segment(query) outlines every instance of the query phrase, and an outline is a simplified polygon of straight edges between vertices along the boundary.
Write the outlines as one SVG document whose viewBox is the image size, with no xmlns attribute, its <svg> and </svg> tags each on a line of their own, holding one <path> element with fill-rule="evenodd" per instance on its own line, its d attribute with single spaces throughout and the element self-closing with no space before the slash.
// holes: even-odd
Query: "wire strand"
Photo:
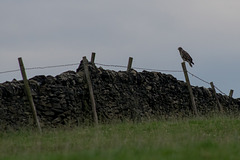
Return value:
<svg viewBox="0 0 240 160">
<path fill-rule="evenodd" d="M 4 71 L 0 72 L 0 74 L 11 73 L 12 72 L 16 72 L 20 71 L 20 69 L 16 69 L 14 70 Z"/>
<path fill-rule="evenodd" d="M 154 69 L 146 68 L 138 67 L 134 67 L 131 69 L 145 70 L 153 71 L 166 72 L 182 72 L 184 71 L 176 70 L 164 70 Z M 95 64 L 108 67 L 112 67 L 123 68 L 127 68 L 127 66 L 117 65 L 110 65 L 99 63 L 95 63 Z"/>
<path fill-rule="evenodd" d="M 127 68 L 127 66 L 117 65 L 111 65 L 99 63 L 94 63 L 101 66 L 111 67 L 122 68 Z"/>
<path fill-rule="evenodd" d="M 203 82 L 209 85 L 210 85 L 210 82 L 208 82 L 199 77 L 188 71 L 189 74 Z M 226 94 L 222 91 L 215 85 L 214 84 L 215 89 L 219 91 L 221 94 L 226 95 L 228 94 Z"/>
<path fill-rule="evenodd" d="M 26 70 L 40 70 L 52 68 L 66 67 L 79 65 L 79 63 L 74 63 L 70 64 L 55 65 L 51 66 L 44 66 L 34 67 L 26 68 Z M 179 73 L 184 71 L 178 70 L 167 70 L 153 69 L 149 68 L 135 67 L 131 68 L 133 69 L 140 70 L 144 70 L 160 72 L 177 72 Z M 127 68 L 127 66 L 119 65 L 106 64 L 98 63 L 94 63 L 97 65 L 108 67 L 125 68 Z M 196 75 L 188 71 L 187 71 L 190 75 L 207 84 L 210 85 L 210 83 Z M 19 72 L 20 70 L 21 69 L 16 69 L 14 70 L 4 71 L 0 72 L 0 74 L 11 73 L 15 72 Z M 215 85 L 216 90 L 218 90 L 221 94 L 226 95 L 226 94 L 222 91 L 216 86 Z"/>
<path fill-rule="evenodd" d="M 43 70 L 42 69 L 54 68 L 65 67 L 79 65 L 79 63 L 73 63 L 71 64 L 57 65 L 49 66 L 45 66 L 41 67 L 43 66 L 35 67 L 25 68 L 25 70 L 41 70 L 39 69 Z M 4 71 L 0 72 L 0 74 L 2 74 L 16 72 L 20 71 L 20 69 L 16 69 L 14 70 Z"/>
<path fill-rule="evenodd" d="M 189 74 L 203 82 L 210 85 L 210 83 L 195 75 L 188 71 Z"/>
<path fill-rule="evenodd" d="M 133 69 L 146 70 L 152 71 L 163 72 L 182 72 L 184 71 L 176 70 L 165 70 L 153 69 L 145 68 L 137 67 L 133 67 Z"/>
<path fill-rule="evenodd" d="M 216 90 L 217 90 L 222 94 L 227 96 L 227 94 L 226 94 L 217 87 L 214 85 Z"/>
<path fill-rule="evenodd" d="M 26 68 L 26 70 L 37 70 L 42 69 L 40 70 L 44 69 L 53 68 L 65 67 L 79 65 L 79 63 L 74 63 L 70 64 L 58 65 L 50 66 L 36 67 Z"/>
<path fill-rule="evenodd" d="M 165 70 L 153 69 L 147 68 L 137 67 L 133 67 L 133 69 L 144 70 L 154 71 L 161 72 L 184 72 L 180 70 Z M 114 67 L 123 68 L 127 68 L 127 66 L 115 65 L 110 65 L 98 63 L 95 63 L 95 64 L 108 67 Z M 210 82 L 208 82 L 205 80 L 188 71 L 187 71 L 190 75 L 207 84 L 210 85 Z M 224 95 L 227 95 L 222 91 L 216 86 L 215 85 L 216 90 L 217 90 Z"/>
</svg>

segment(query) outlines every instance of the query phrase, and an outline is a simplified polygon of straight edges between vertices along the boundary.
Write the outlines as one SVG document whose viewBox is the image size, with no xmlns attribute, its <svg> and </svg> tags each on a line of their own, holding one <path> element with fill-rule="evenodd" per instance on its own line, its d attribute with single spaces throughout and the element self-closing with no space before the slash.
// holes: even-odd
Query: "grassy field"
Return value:
<svg viewBox="0 0 240 160">
<path fill-rule="evenodd" d="M 212 118 L 201 118 L 180 120 L 158 121 L 151 121 L 139 123 L 118 123 L 101 125 L 97 127 L 87 127 L 67 128 L 44 130 L 42 136 L 33 131 L 20 131 L 16 132 L 0 133 L 0 159 L 9 160 L 13 160 L 17 159 L 24 160 L 30 159 L 35 160 L 39 159 L 50 160 L 64 160 L 62 159 L 75 160 L 81 159 L 88 160 L 97 159 L 108 160 L 112 159 L 121 160 L 119 159 L 129 160 L 136 159 L 141 160 L 145 159 L 152 160 L 157 160 L 161 159 L 168 160 L 195 160 L 206 159 L 221 160 L 240 159 L 240 119 L 228 117 L 216 117 Z"/>
</svg>

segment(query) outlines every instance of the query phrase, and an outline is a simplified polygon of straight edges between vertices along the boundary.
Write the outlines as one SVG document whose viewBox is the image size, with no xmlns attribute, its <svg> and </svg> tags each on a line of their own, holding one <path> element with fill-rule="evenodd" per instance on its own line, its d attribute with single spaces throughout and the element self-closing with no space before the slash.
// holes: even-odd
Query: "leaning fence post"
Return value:
<svg viewBox="0 0 240 160">
<path fill-rule="evenodd" d="M 93 92 L 93 89 L 90 77 L 88 66 L 88 61 L 85 56 L 83 58 L 84 70 L 86 77 L 89 90 L 91 103 L 93 113 L 93 117 L 94 119 L 95 125 L 98 125 L 98 118 L 96 110 L 96 105 Z"/>
<path fill-rule="evenodd" d="M 131 69 L 132 67 L 133 58 L 131 57 L 129 57 L 128 65 L 127 69 L 128 73 Z"/>
<path fill-rule="evenodd" d="M 213 82 L 210 82 L 211 87 L 213 91 L 214 96 L 218 106 L 220 112 L 223 113 L 223 108 L 221 104 L 218 99 L 215 88 Z"/>
<path fill-rule="evenodd" d="M 182 66 L 185 78 L 188 88 L 189 92 L 192 105 L 192 107 L 194 114 L 198 116 L 198 114 L 195 101 L 194 98 L 194 97 L 191 86 L 187 71 L 186 67 L 185 62 L 182 62 Z"/>
<path fill-rule="evenodd" d="M 92 52 L 91 59 L 91 63 L 94 64 L 95 60 L 96 53 L 94 52 Z"/>
<path fill-rule="evenodd" d="M 231 89 L 229 93 L 229 97 L 232 98 L 234 90 Z"/>
<path fill-rule="evenodd" d="M 21 57 L 18 58 L 20 69 L 21 69 L 21 73 L 23 78 L 25 89 L 27 96 L 28 99 L 33 113 L 33 117 L 36 124 L 40 133 L 42 132 L 42 130 L 38 119 L 36 110 L 33 99 L 30 88 L 27 77 L 25 70 L 25 68 Z"/>
</svg>

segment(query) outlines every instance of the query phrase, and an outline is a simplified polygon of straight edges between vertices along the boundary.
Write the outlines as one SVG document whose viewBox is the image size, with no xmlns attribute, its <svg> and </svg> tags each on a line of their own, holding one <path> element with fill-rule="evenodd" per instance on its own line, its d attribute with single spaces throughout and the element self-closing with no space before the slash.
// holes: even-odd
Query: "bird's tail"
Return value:
<svg viewBox="0 0 240 160">
<path fill-rule="evenodd" d="M 191 62 L 189 62 L 189 65 L 192 67 L 192 64 L 195 64 L 193 62 L 191 65 Z"/>
</svg>

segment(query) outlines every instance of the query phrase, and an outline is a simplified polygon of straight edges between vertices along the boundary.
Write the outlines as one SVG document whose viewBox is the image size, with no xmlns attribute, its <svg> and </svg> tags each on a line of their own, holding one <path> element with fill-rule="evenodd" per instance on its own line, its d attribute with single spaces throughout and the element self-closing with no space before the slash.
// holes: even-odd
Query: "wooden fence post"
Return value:
<svg viewBox="0 0 240 160">
<path fill-rule="evenodd" d="M 182 62 L 182 66 L 185 78 L 188 88 L 189 92 L 192 105 L 192 109 L 194 113 L 194 114 L 198 116 L 198 112 L 196 107 L 196 103 L 195 102 L 194 97 L 191 86 L 187 71 L 186 67 L 185 62 Z"/>
<path fill-rule="evenodd" d="M 131 57 L 129 57 L 128 65 L 127 69 L 128 73 L 131 69 L 132 67 L 133 58 Z"/>
<path fill-rule="evenodd" d="M 84 70 L 86 77 L 89 90 L 91 103 L 93 113 L 93 117 L 94 119 L 95 125 L 98 125 L 98 118 L 96 110 L 96 105 L 94 97 L 93 89 L 90 77 L 88 66 L 88 61 L 85 56 L 83 58 Z"/>
<path fill-rule="evenodd" d="M 221 104 L 218 99 L 215 88 L 213 82 L 210 82 L 211 87 L 213 91 L 214 96 L 217 104 L 220 112 L 223 113 L 223 108 Z"/>
<path fill-rule="evenodd" d="M 92 52 L 91 59 L 91 63 L 94 64 L 95 60 L 96 53 L 94 52 Z"/>
<path fill-rule="evenodd" d="M 31 107 L 33 115 L 34 120 L 37 126 L 40 133 L 42 133 L 42 130 L 38 119 L 36 110 L 33 99 L 31 92 L 31 91 L 28 81 L 27 76 L 26 74 L 24 65 L 21 57 L 18 58 L 20 69 L 21 69 L 21 73 L 23 78 L 25 89 L 27 97 L 29 101 L 29 103 Z"/>
<path fill-rule="evenodd" d="M 232 98 L 234 90 L 231 89 L 229 95 L 230 98 Z"/>
</svg>

